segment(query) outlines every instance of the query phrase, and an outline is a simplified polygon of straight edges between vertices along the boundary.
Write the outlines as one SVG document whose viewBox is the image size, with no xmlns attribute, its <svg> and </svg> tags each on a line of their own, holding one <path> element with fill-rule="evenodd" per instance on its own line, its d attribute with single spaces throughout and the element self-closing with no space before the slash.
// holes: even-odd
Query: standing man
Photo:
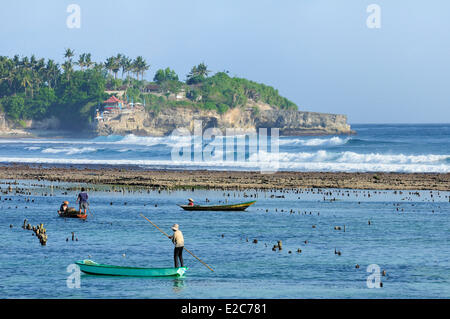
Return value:
<svg viewBox="0 0 450 319">
<path fill-rule="evenodd" d="M 184 264 L 182 255 L 184 247 L 184 238 L 182 233 L 179 229 L 179 224 L 175 224 L 171 227 L 174 232 L 173 236 L 169 236 L 169 237 L 175 245 L 174 252 L 174 258 L 175 268 L 179 268 L 178 259 L 179 259 L 182 268 L 183 266 L 184 268 Z"/>
<path fill-rule="evenodd" d="M 86 214 L 86 210 L 87 210 L 89 205 L 88 202 L 88 195 L 86 192 L 84 187 L 82 187 L 77 199 L 76 202 L 79 202 L 79 212 L 81 215 L 82 208 L 84 211 L 85 216 Z"/>
</svg>

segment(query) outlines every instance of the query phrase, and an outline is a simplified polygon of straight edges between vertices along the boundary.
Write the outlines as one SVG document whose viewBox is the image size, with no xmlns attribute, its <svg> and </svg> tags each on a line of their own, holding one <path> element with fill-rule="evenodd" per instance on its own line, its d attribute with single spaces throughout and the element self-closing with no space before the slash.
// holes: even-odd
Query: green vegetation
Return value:
<svg viewBox="0 0 450 319">
<path fill-rule="evenodd" d="M 250 99 L 256 102 L 262 102 L 281 109 L 297 109 L 297 105 L 285 98 L 280 96 L 277 90 L 272 87 L 261 84 L 241 78 L 234 77 L 230 77 L 224 72 L 218 72 L 212 77 L 204 77 L 199 86 L 189 87 L 186 96 L 193 101 L 198 101 L 202 104 L 204 108 L 211 109 L 213 103 L 216 109 L 223 113 L 227 108 L 231 108 L 244 106 L 247 102 Z"/>
<path fill-rule="evenodd" d="M 104 90 L 125 90 L 128 99 L 145 104 L 147 111 L 158 112 L 165 107 L 194 107 L 226 113 L 227 109 L 246 106 L 247 101 L 262 102 L 281 109 L 298 109 L 294 103 L 279 95 L 277 90 L 269 86 L 244 79 L 230 76 L 224 72 L 219 72 L 211 76 L 206 63 L 201 63 L 193 67 L 187 76 L 185 82 L 180 81 L 175 71 L 169 68 L 156 70 L 152 83 L 144 80 L 144 74 L 150 67 L 141 55 L 133 59 L 121 54 L 107 58 L 105 62 L 99 63 L 93 61 L 90 53 L 81 53 L 75 61 L 75 51 L 67 48 L 63 55 L 65 60 L 61 65 L 50 59 L 38 59 L 33 55 L 29 57 L 21 57 L 17 55 L 12 58 L 0 56 L 0 111 L 4 112 L 8 118 L 20 125 L 31 119 L 39 120 L 53 115 L 62 120 L 65 127 L 69 129 L 81 129 L 91 120 L 96 108 L 108 97 Z"/>
</svg>

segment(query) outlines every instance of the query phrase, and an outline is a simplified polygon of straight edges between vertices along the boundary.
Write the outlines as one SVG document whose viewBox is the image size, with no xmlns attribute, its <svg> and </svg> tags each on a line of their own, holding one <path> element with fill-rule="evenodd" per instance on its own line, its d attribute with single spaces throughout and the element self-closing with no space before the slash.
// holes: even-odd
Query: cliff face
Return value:
<svg viewBox="0 0 450 319">
<path fill-rule="evenodd" d="M 15 137 L 24 137 L 47 136 L 51 136 L 58 135 L 61 131 L 61 124 L 59 120 L 55 117 L 51 117 L 41 120 L 30 120 L 24 121 L 20 124 L 10 120 L 5 116 L 5 113 L 0 112 L 0 137 L 6 137 L 4 138 Z"/>
<path fill-rule="evenodd" d="M 287 110 L 276 110 L 269 107 L 254 108 L 254 104 L 252 107 L 231 109 L 223 114 L 213 111 L 189 108 L 166 108 L 158 112 L 153 111 L 148 112 L 142 109 L 127 111 L 116 114 L 104 115 L 103 121 L 94 121 L 92 128 L 95 135 L 121 135 L 132 134 L 144 136 L 163 136 L 170 135 L 176 128 L 185 128 L 192 132 L 194 128 L 194 121 L 201 121 L 204 129 L 214 127 L 219 128 L 225 134 L 227 128 L 234 128 L 242 131 L 253 132 L 261 128 L 279 128 L 280 135 L 316 135 L 349 134 L 354 133 L 347 123 L 347 119 L 345 115 Z M 38 136 L 52 134 L 58 135 L 60 128 L 60 122 L 55 118 L 51 118 L 40 121 L 26 121 L 22 127 L 5 119 L 4 114 L 0 112 L 0 136 L 7 137 L 29 137 L 34 135 Z"/>
<path fill-rule="evenodd" d="M 234 128 L 246 131 L 254 131 L 260 128 L 280 128 L 280 135 L 305 135 L 350 134 L 354 133 L 347 123 L 347 119 L 345 115 L 330 114 L 289 110 L 277 110 L 270 108 L 260 108 L 248 107 L 243 109 L 239 108 L 231 109 L 223 114 L 213 111 L 188 108 L 167 108 L 157 112 L 151 111 L 137 110 L 104 116 L 103 120 L 94 124 L 94 132 L 99 135 L 108 135 L 112 134 L 121 135 L 127 134 L 161 136 L 169 135 L 177 128 L 185 128 L 192 132 L 195 120 L 202 120 L 203 129 L 214 127 L 220 128 L 224 134 L 227 128 Z"/>
<path fill-rule="evenodd" d="M 256 117 L 256 127 L 279 127 L 281 135 L 294 135 L 343 134 L 350 134 L 354 133 L 348 123 L 347 125 L 347 118 L 345 115 L 310 112 L 306 112 L 289 110 L 270 110 L 261 112 L 260 116 Z"/>
</svg>

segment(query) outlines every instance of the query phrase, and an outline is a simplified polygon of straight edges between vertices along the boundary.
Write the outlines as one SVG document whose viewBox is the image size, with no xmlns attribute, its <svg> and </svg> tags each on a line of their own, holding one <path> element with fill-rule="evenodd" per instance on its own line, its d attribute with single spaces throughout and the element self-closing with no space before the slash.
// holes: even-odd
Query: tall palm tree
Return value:
<svg viewBox="0 0 450 319">
<path fill-rule="evenodd" d="M 12 89 L 12 85 L 15 75 L 15 69 L 13 61 L 6 57 L 1 56 L 0 59 L 1 66 L 0 69 L 0 83 L 4 81 L 8 83 L 9 88 Z"/>
<path fill-rule="evenodd" d="M 122 70 L 122 80 L 123 78 L 125 73 L 127 73 L 131 70 L 132 60 L 128 57 L 123 55 L 121 58 L 119 63 Z"/>
<path fill-rule="evenodd" d="M 117 74 L 121 68 L 120 63 L 122 56 L 123 55 L 119 54 L 115 57 L 112 57 L 113 64 L 112 69 L 112 70 L 114 74 L 114 78 L 117 79 Z"/>
<path fill-rule="evenodd" d="M 144 73 L 150 68 L 150 65 L 147 64 L 145 60 L 142 56 L 138 56 L 133 62 L 133 69 L 137 76 L 137 80 L 139 80 L 139 73 L 141 76 L 141 80 L 143 80 Z"/>
<path fill-rule="evenodd" d="M 112 74 L 113 65 L 114 65 L 113 57 L 110 57 L 109 59 L 108 57 L 104 64 L 104 68 L 108 71 L 108 74 Z"/>
<path fill-rule="evenodd" d="M 22 75 L 21 81 L 21 85 L 24 87 L 25 95 L 27 92 L 27 88 L 31 88 L 31 97 L 33 98 L 32 78 L 30 74 L 30 72 L 25 71 Z"/>
<path fill-rule="evenodd" d="M 72 50 L 69 48 L 67 48 L 65 52 L 64 56 L 66 59 L 71 61 L 74 55 L 74 50 Z"/>
<path fill-rule="evenodd" d="M 44 75 L 45 63 L 43 58 L 37 60 L 32 63 L 32 76 L 37 88 L 38 91 L 41 83 Z"/>
<path fill-rule="evenodd" d="M 79 55 L 79 58 L 77 62 L 76 63 L 81 69 L 83 72 L 83 69 L 86 65 L 86 53 L 83 53 Z"/>
<path fill-rule="evenodd" d="M 70 81 L 70 75 L 72 72 L 73 71 L 72 64 L 70 61 L 67 61 L 62 64 L 63 71 L 64 69 L 64 74 L 65 74 L 68 81 Z"/>
<path fill-rule="evenodd" d="M 59 73 L 59 68 L 58 64 L 55 63 L 54 60 L 49 59 L 45 68 L 45 72 L 44 70 L 46 80 L 49 87 L 52 88 L 52 86 L 56 86 Z"/>
<path fill-rule="evenodd" d="M 114 74 L 114 79 L 117 79 L 117 73 L 120 69 L 119 60 L 117 59 L 118 58 L 113 56 L 108 58 L 107 59 L 105 63 L 105 68 L 112 74 Z"/>
<path fill-rule="evenodd" d="M 65 52 L 64 56 L 66 59 L 65 63 L 62 66 L 66 75 L 67 80 L 70 81 L 70 74 L 71 74 L 73 70 L 72 59 L 74 55 L 74 50 L 72 50 L 69 48 L 67 48 Z"/>
<path fill-rule="evenodd" d="M 30 58 L 28 67 L 33 71 L 34 71 L 37 65 L 37 61 L 38 62 L 34 54 L 30 56 Z"/>
<path fill-rule="evenodd" d="M 89 69 L 93 66 L 94 62 L 91 59 L 91 53 L 87 53 L 85 56 L 85 66 Z"/>
</svg>

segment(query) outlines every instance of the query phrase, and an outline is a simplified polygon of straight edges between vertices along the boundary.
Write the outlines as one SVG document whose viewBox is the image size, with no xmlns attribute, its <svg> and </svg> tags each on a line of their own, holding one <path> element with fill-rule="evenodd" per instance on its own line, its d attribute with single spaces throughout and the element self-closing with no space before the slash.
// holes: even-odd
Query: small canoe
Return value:
<svg viewBox="0 0 450 319">
<path fill-rule="evenodd" d="M 77 211 L 71 211 L 64 213 L 60 211 L 58 211 L 58 215 L 61 217 L 68 218 L 77 218 L 85 220 L 87 218 L 87 214 L 81 214 Z"/>
<path fill-rule="evenodd" d="M 207 206 L 201 205 L 196 205 L 192 206 L 186 205 L 177 205 L 179 206 L 185 210 L 190 211 L 242 211 L 244 210 L 255 203 L 257 201 L 252 201 L 248 202 L 235 204 L 223 205 L 205 205 Z"/>
<path fill-rule="evenodd" d="M 91 260 L 82 260 L 74 262 L 80 267 L 80 270 L 87 274 L 96 275 L 122 276 L 145 277 L 179 277 L 183 276 L 188 269 L 187 267 L 171 268 L 151 268 L 129 267 L 119 266 L 100 264 L 95 262 Z"/>
</svg>

